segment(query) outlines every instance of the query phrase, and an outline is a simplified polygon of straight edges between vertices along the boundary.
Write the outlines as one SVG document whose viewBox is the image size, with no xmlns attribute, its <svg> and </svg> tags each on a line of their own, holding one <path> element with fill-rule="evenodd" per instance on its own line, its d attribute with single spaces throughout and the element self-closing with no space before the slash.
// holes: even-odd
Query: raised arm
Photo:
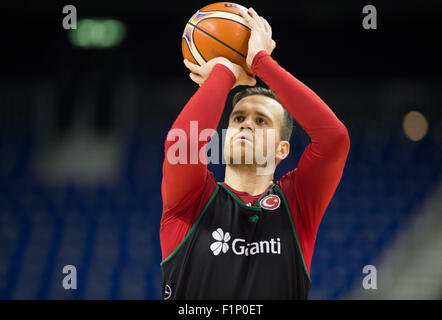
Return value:
<svg viewBox="0 0 442 320">
<path fill-rule="evenodd" d="M 229 92 L 234 86 L 242 84 L 254 85 L 255 79 L 246 76 L 240 67 L 231 63 L 226 58 L 214 58 L 201 67 L 185 61 L 186 66 L 191 70 L 190 78 L 201 86 L 187 103 L 173 124 L 165 143 L 165 158 L 163 164 L 162 195 L 164 213 L 175 212 L 174 208 L 187 206 L 191 202 L 202 192 L 207 176 L 207 167 L 205 159 L 199 159 L 199 151 L 208 141 L 199 141 L 199 134 L 206 129 L 216 129 L 219 121 Z M 176 156 L 175 151 L 179 136 L 184 136 L 186 140 L 186 155 L 180 163 L 176 163 Z M 192 122 L 197 131 L 191 133 Z M 190 154 L 196 150 L 197 160 L 195 164 L 195 154 Z M 168 159 L 168 155 L 173 159 Z"/>
<path fill-rule="evenodd" d="M 298 164 L 295 174 L 290 173 L 288 177 L 293 181 L 282 181 L 294 184 L 290 187 L 285 189 L 293 190 L 296 194 L 296 198 L 301 212 L 304 225 L 313 237 L 316 233 L 317 229 L 324 213 L 340 181 L 348 153 L 350 144 L 347 129 L 328 106 L 310 89 L 277 64 L 265 51 L 260 51 L 253 61 L 252 69 L 276 94 L 286 109 L 310 136 L 311 142 L 304 151 Z"/>
<path fill-rule="evenodd" d="M 244 14 L 252 29 L 247 60 L 258 77 L 262 79 L 277 96 L 285 108 L 310 136 L 311 142 L 305 149 L 296 169 L 290 172 L 279 181 L 280 185 L 286 194 L 300 241 L 308 270 L 310 270 L 310 264 L 317 230 L 323 215 L 340 181 L 350 146 L 349 136 L 346 128 L 329 107 L 309 88 L 281 67 L 277 63 L 270 55 L 275 47 L 275 43 L 272 39 L 272 31 L 270 25 L 251 8 L 248 14 Z M 297 211 L 300 215 L 294 215 Z"/>
</svg>

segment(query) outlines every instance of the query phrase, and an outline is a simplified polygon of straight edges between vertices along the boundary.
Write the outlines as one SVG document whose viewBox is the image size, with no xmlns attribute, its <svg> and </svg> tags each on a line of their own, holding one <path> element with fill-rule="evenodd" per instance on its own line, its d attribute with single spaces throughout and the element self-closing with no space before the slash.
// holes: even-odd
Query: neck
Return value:
<svg viewBox="0 0 442 320">
<path fill-rule="evenodd" d="M 273 173 L 268 175 L 257 175 L 257 166 L 239 165 L 226 165 L 225 178 L 225 183 L 235 190 L 248 193 L 251 195 L 257 195 L 261 194 L 269 188 L 273 183 Z"/>
</svg>

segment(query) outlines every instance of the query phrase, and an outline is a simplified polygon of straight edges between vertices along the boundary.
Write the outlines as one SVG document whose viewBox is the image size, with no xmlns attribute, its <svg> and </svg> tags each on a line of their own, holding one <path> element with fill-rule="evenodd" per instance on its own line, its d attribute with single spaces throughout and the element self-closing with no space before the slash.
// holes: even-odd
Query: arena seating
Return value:
<svg viewBox="0 0 442 320">
<path fill-rule="evenodd" d="M 84 188 L 71 183 L 56 187 L 47 184 L 33 172 L 33 156 L 41 145 L 37 134 L 32 130 L 0 131 L 0 299 L 160 299 L 161 293 L 159 226 L 162 206 L 160 188 L 164 138 L 167 130 L 163 128 L 159 138 L 154 142 L 148 138 L 157 133 L 142 129 L 132 132 L 125 141 L 125 162 L 119 182 L 111 186 L 103 184 Z M 342 180 L 326 212 L 318 233 L 311 269 L 312 287 L 310 299 L 344 299 L 355 282 L 362 281 L 362 266 L 375 263 L 384 248 L 427 195 L 432 185 L 441 175 L 442 150 L 435 148 L 431 134 L 416 144 L 410 141 L 396 128 L 390 129 L 355 130 L 349 126 L 351 149 Z M 62 267 L 67 264 L 76 265 L 78 275 L 77 290 L 64 290 L 62 286 Z M 292 160 L 297 160 L 306 144 L 296 144 Z M 288 161 L 278 169 L 278 176 L 293 167 L 292 162 Z M 222 178 L 223 168 L 217 168 L 215 174 L 218 179 Z"/>
</svg>

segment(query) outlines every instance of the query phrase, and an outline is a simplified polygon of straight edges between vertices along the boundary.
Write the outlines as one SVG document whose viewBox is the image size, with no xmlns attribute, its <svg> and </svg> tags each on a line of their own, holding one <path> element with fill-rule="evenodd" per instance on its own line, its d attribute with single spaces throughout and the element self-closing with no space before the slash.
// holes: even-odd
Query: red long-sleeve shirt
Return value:
<svg viewBox="0 0 442 320">
<path fill-rule="evenodd" d="M 325 211 L 340 181 L 348 153 L 350 144 L 347 130 L 331 110 L 315 93 L 285 70 L 269 55 L 264 50 L 255 55 L 252 65 L 252 70 L 278 97 L 286 109 L 310 136 L 311 142 L 304 151 L 299 162 L 298 167 L 284 175 L 277 183 L 283 191 L 287 199 L 305 263 L 309 272 L 318 227 Z M 197 219 L 200 212 L 217 186 L 213 175 L 203 161 L 191 165 L 189 153 L 187 164 L 171 164 L 166 158 L 163 164 L 162 194 L 163 200 L 163 211 L 160 228 L 160 237 L 163 261 L 173 252 L 184 239 Z M 234 74 L 224 65 L 218 64 L 213 69 L 210 75 L 188 102 L 174 123 L 171 129 L 182 129 L 190 139 L 190 121 L 198 121 L 198 133 L 205 129 L 216 129 L 225 105 L 228 94 L 235 82 Z M 246 192 L 237 191 L 226 185 L 242 202 L 254 205 L 261 195 L 252 196 Z M 188 139 L 188 149 L 197 147 L 190 143 L 198 143 L 197 150 L 201 149 L 208 141 L 192 141 Z M 165 141 L 165 155 L 169 149 L 176 141 Z"/>
</svg>

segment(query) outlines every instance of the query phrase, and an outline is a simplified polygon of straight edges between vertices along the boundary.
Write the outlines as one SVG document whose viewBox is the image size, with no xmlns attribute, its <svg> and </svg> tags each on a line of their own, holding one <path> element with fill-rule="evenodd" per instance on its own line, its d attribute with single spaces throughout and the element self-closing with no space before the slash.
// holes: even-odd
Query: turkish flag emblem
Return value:
<svg viewBox="0 0 442 320">
<path fill-rule="evenodd" d="M 280 205 L 281 201 L 279 197 L 276 195 L 274 193 L 263 198 L 260 202 L 260 206 L 265 209 L 269 210 L 273 210 L 277 209 Z"/>
</svg>

